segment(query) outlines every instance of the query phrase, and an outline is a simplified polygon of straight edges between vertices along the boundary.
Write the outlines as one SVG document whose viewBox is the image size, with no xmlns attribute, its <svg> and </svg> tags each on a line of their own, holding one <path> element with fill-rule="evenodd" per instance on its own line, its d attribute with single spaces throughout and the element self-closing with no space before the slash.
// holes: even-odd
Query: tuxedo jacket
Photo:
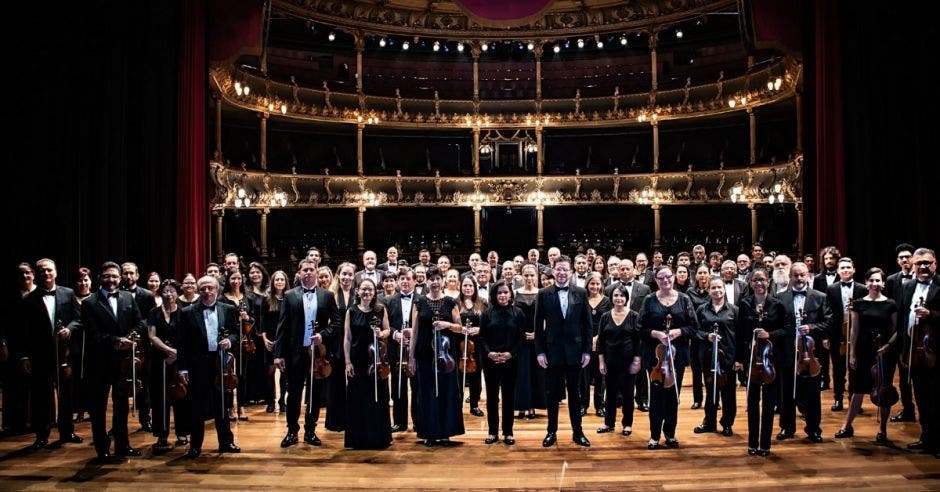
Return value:
<svg viewBox="0 0 940 492">
<path fill-rule="evenodd" d="M 898 303 L 898 332 L 902 340 L 901 346 L 905 352 L 901 355 L 906 362 L 909 351 L 910 336 L 909 331 L 911 327 L 909 322 L 911 306 L 918 282 L 914 280 L 901 287 L 902 296 Z M 940 327 L 940 275 L 935 275 L 932 279 L 931 283 L 924 298 L 924 305 L 931 313 L 925 318 L 921 319 L 918 323 L 930 323 L 932 327 Z M 937 343 L 936 328 L 932 338 L 934 350 L 937 350 Z"/>
<path fill-rule="evenodd" d="M 830 328 L 829 338 L 833 347 L 842 343 L 841 337 L 842 325 L 845 319 L 845 307 L 843 304 L 841 290 L 841 280 L 829 286 L 826 290 L 827 301 L 832 312 L 832 320 Z M 864 285 L 853 281 L 851 299 L 856 299 L 861 298 L 867 295 L 868 291 Z"/>
<path fill-rule="evenodd" d="M 13 344 L 17 351 L 16 355 L 18 359 L 29 358 L 34 374 L 54 375 L 56 355 L 55 334 L 61 327 L 71 330 L 69 343 L 74 344 L 81 336 L 81 325 L 80 312 L 73 289 L 56 285 L 55 292 L 55 324 L 51 323 L 44 300 L 44 288 L 38 287 L 23 300 L 23 322 L 19 337 L 19 343 Z"/>
<path fill-rule="evenodd" d="M 113 364 L 118 361 L 122 356 L 127 357 L 129 351 L 116 351 L 114 345 L 118 339 L 135 332 L 140 334 L 142 340 L 147 337 L 145 322 L 133 297 L 129 292 L 118 290 L 117 317 L 113 312 L 107 297 L 99 291 L 93 293 L 82 302 L 81 313 L 81 323 L 86 332 L 86 349 L 91 352 L 85 356 L 86 364 L 91 371 L 114 370 Z"/>
<path fill-rule="evenodd" d="M 374 271 L 374 278 L 376 285 L 377 290 L 381 290 L 381 286 L 382 276 L 385 274 L 377 268 Z M 362 279 L 366 277 L 367 272 L 364 270 L 360 270 L 355 273 L 354 280 L 355 285 L 358 286 Z"/>
<path fill-rule="evenodd" d="M 546 354 L 549 366 L 581 365 L 581 354 L 591 353 L 592 332 L 590 310 L 585 289 L 571 285 L 568 292 L 568 304 L 567 315 L 563 317 L 558 296 L 558 286 L 551 286 L 540 289 L 537 297 L 535 309 L 535 341 L 537 354 Z"/>
<path fill-rule="evenodd" d="M 378 271 L 385 272 L 389 271 L 389 266 L 390 266 L 388 261 L 376 265 L 376 270 Z M 399 267 L 397 261 L 394 265 L 394 270 L 396 270 L 396 272 Z"/>
<path fill-rule="evenodd" d="M 903 294 L 902 289 L 905 283 L 901 272 L 899 271 L 887 277 L 883 293 L 889 298 L 899 302 Z M 917 282 L 912 277 L 907 283 L 912 282 Z"/>
<path fill-rule="evenodd" d="M 215 374 L 209 374 L 209 366 L 206 362 L 207 358 L 213 352 L 209 352 L 208 338 L 205 320 L 205 307 L 200 301 L 181 310 L 178 327 L 178 367 L 180 371 L 188 371 L 194 387 L 202 387 L 214 378 Z M 232 347 L 237 347 L 239 337 L 240 321 L 240 316 L 238 311 L 234 306 L 220 302 L 215 303 L 218 322 L 219 343 L 222 339 L 221 335 L 225 330 Z"/>
<path fill-rule="evenodd" d="M 132 294 L 132 297 L 135 301 L 140 312 L 145 318 L 155 306 L 155 299 L 152 293 L 148 290 L 137 285 L 134 290 L 122 289 Z"/>
<path fill-rule="evenodd" d="M 823 271 L 815 275 L 810 285 L 811 285 L 813 289 L 824 293 L 826 292 L 829 286 L 827 283 L 827 272 Z M 840 281 L 837 273 L 832 283 L 837 283 Z"/>
<path fill-rule="evenodd" d="M 782 327 L 769 334 L 774 341 L 774 349 L 780 362 L 787 365 L 792 369 L 795 345 L 796 323 L 796 314 L 793 308 L 793 292 L 791 287 L 775 296 L 781 302 L 785 315 Z M 832 314 L 825 294 L 816 290 L 806 288 L 806 299 L 804 303 L 802 325 L 810 325 L 809 335 L 813 337 L 815 344 L 821 348 L 822 341 L 828 337 L 832 320 Z"/>
<path fill-rule="evenodd" d="M 274 352 L 274 358 L 283 358 L 289 364 L 300 364 L 304 353 L 309 349 L 304 347 L 305 321 L 303 302 L 303 287 L 297 287 L 285 292 L 283 307 L 279 314 Z M 334 338 L 343 338 L 343 329 L 335 298 L 331 291 L 317 287 L 315 293 L 317 300 L 316 323 L 316 333 L 320 334 L 327 347 L 331 346 Z"/>
<path fill-rule="evenodd" d="M 651 293 L 651 289 L 646 285 L 635 279 L 632 284 L 632 288 L 629 294 L 630 311 L 639 312 L 643 305 L 644 299 Z M 610 297 L 616 285 L 620 285 L 618 280 L 617 284 L 612 283 L 604 289 L 604 294 L 608 297 Z"/>
<path fill-rule="evenodd" d="M 387 298 L 385 303 L 389 321 L 389 325 L 392 333 L 402 330 L 403 324 L 406 318 L 411 328 L 411 324 L 413 319 L 412 315 L 416 309 L 418 301 L 421 297 L 416 291 L 412 291 L 412 299 L 411 310 L 407 313 L 402 313 L 402 306 L 401 293 L 399 292 Z M 390 356 L 390 360 L 395 361 L 399 361 L 400 344 L 395 340 L 393 336 L 388 337 L 389 344 Z M 407 349 L 405 352 L 405 358 L 407 358 Z"/>
<path fill-rule="evenodd" d="M 729 300 L 736 306 L 742 297 L 747 297 L 750 293 L 749 287 L 745 282 L 735 278 L 732 281 L 734 285 L 733 298 Z M 726 291 L 726 299 L 727 297 L 727 288 Z"/>
</svg>

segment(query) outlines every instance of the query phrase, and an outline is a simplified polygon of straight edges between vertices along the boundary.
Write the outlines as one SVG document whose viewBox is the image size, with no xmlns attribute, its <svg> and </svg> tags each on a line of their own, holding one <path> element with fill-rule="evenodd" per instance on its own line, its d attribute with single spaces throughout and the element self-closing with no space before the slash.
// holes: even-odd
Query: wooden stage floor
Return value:
<svg viewBox="0 0 940 492">
<path fill-rule="evenodd" d="M 804 488 L 849 489 L 940 490 L 940 459 L 906 451 L 903 446 L 915 440 L 920 430 L 916 423 L 889 423 L 889 436 L 896 446 L 877 446 L 872 442 L 878 429 L 874 409 L 866 397 L 865 412 L 855 423 L 856 437 L 837 441 L 832 437 L 845 415 L 829 411 L 831 392 L 823 392 L 823 444 L 811 444 L 799 437 L 774 446 L 768 459 L 746 455 L 746 414 L 743 407 L 743 388 L 738 391 L 739 413 L 732 437 L 693 434 L 692 429 L 701 422 L 703 410 L 690 410 L 691 390 L 685 387 L 679 420 L 680 450 L 646 450 L 649 433 L 648 414 L 636 412 L 633 436 L 623 437 L 618 432 L 599 435 L 594 432 L 602 420 L 590 412 L 583 427 L 593 446 L 586 450 L 571 443 L 566 411 L 563 407 L 559 444 L 546 450 L 541 447 L 546 421 L 543 410 L 535 420 L 515 421 L 516 446 L 484 445 L 486 419 L 465 414 L 467 434 L 454 439 L 461 444 L 446 448 L 421 446 L 413 432 L 395 434 L 391 449 L 379 451 L 345 451 L 342 434 L 321 430 L 322 448 L 302 444 L 283 451 L 278 445 L 285 431 L 284 414 L 266 414 L 262 405 L 249 408 L 250 421 L 232 425 L 242 454 L 221 456 L 212 452 L 195 461 L 182 458 L 185 448 L 154 455 L 152 435 L 134 431 L 137 419 L 131 424 L 131 445 L 142 448 L 144 456 L 116 464 L 99 465 L 89 462 L 94 455 L 88 423 L 79 424 L 76 431 L 87 442 L 33 452 L 25 451 L 33 436 L 10 437 L 0 440 L 0 490 L 102 489 L 282 489 L 286 488 L 416 490 L 426 489 L 541 490 L 783 489 Z M 215 449 L 215 434 L 209 422 L 205 449 Z"/>
</svg>

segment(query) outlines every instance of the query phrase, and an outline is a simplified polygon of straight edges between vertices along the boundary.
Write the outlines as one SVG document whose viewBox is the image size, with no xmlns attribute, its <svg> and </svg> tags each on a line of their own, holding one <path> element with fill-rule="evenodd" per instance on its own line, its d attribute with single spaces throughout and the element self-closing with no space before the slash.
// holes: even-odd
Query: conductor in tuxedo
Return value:
<svg viewBox="0 0 940 492">
<path fill-rule="evenodd" d="M 94 445 L 99 460 L 111 459 L 109 439 L 105 421 L 108 393 L 112 394 L 112 431 L 115 442 L 115 454 L 120 457 L 141 456 L 141 451 L 130 447 L 127 428 L 128 402 L 132 388 L 128 388 L 121 370 L 122 362 L 130 358 L 133 345 L 130 336 L 144 337 L 145 323 L 131 294 L 117 289 L 120 278 L 120 268 L 115 262 L 106 262 L 101 266 L 99 280 L 101 288 L 82 302 L 82 324 L 92 345 L 90 356 L 86 356 L 86 362 L 90 362 L 88 369 L 91 375 L 89 379 L 89 407 Z"/>
<path fill-rule="evenodd" d="M 854 281 L 855 268 L 853 260 L 848 257 L 841 257 L 838 263 L 837 270 L 839 281 L 833 283 L 827 287 L 826 292 L 827 301 L 832 312 L 832 320 L 829 333 L 829 347 L 821 353 L 829 356 L 832 364 L 832 384 L 834 400 L 831 411 L 840 411 L 844 410 L 843 401 L 846 385 L 846 359 L 849 340 L 842 340 L 842 327 L 846 319 L 845 313 L 848 301 L 866 296 L 869 292 L 864 285 Z M 820 358 L 824 372 L 828 369 L 828 365 Z M 845 343 L 845 352 L 839 349 Z M 847 329 L 846 333 L 851 333 Z"/>
<path fill-rule="evenodd" d="M 573 441 L 580 446 L 590 447 L 590 443 L 582 432 L 580 409 L 582 405 L 578 387 L 580 371 L 589 364 L 592 336 L 590 310 L 585 289 L 570 284 L 572 270 L 570 257 L 561 255 L 556 258 L 552 269 L 555 279 L 555 285 L 539 289 L 535 310 L 535 340 L 538 364 L 546 371 L 546 382 L 548 397 L 548 429 L 542 444 L 545 448 L 555 444 L 558 424 L 559 403 L 567 387 L 569 417 L 573 433 Z"/>
<path fill-rule="evenodd" d="M 794 373 L 796 333 L 812 336 L 816 344 L 821 344 L 828 334 L 832 316 L 825 294 L 808 287 L 809 279 L 808 269 L 803 262 L 795 262 L 790 269 L 790 284 L 788 288 L 777 295 L 783 306 L 785 313 L 783 327 L 770 333 L 772 339 L 782 342 L 773 346 L 778 355 L 778 366 L 777 374 L 780 381 L 781 397 L 779 418 L 781 430 L 777 437 L 778 441 L 794 437 L 796 428 L 796 407 L 798 401 L 805 417 L 805 431 L 810 441 L 814 443 L 822 442 L 821 429 L 820 377 L 805 373 L 797 374 L 794 382 Z M 799 310 L 803 310 L 803 317 L 797 321 Z"/>
<path fill-rule="evenodd" d="M 234 436 L 230 429 L 224 406 L 224 394 L 219 382 L 214 381 L 221 367 L 223 354 L 237 344 L 239 332 L 239 314 L 234 306 L 217 301 L 220 288 L 219 280 L 213 276 L 205 276 L 196 281 L 200 301 L 182 310 L 179 322 L 178 368 L 181 377 L 188 382 L 187 396 L 192 399 L 190 448 L 186 456 L 194 459 L 200 456 L 204 437 L 206 420 L 214 418 L 220 453 L 238 453 L 241 449 L 234 444 Z"/>
<path fill-rule="evenodd" d="M 283 308 L 279 315 L 274 353 L 274 366 L 288 374 L 287 423 L 287 433 L 280 444 L 283 449 L 298 443 L 300 404 L 305 384 L 313 396 L 307 396 L 308 404 L 304 427 L 305 432 L 304 443 L 318 446 L 322 444 L 315 431 L 320 411 L 321 396 L 325 380 L 310 379 L 311 352 L 314 346 L 322 344 L 341 334 L 340 319 L 335 298 L 331 291 L 317 287 L 316 265 L 312 261 L 304 260 L 300 263 L 301 285 L 285 292 Z M 334 367 L 334 371 L 343 369 Z"/>
<path fill-rule="evenodd" d="M 54 389 L 57 384 L 58 396 L 57 427 L 61 443 L 81 443 L 83 439 L 74 434 L 72 419 L 73 383 L 77 378 L 69 375 L 63 366 L 70 363 L 75 367 L 74 361 L 58 359 L 57 351 L 61 345 L 71 344 L 74 339 L 80 340 L 80 314 L 73 289 L 56 285 L 57 272 L 55 263 L 49 259 L 41 259 L 36 264 L 37 279 L 40 285 L 24 299 L 24 323 L 21 340 L 17 347 L 21 351 L 19 358 L 23 374 L 28 378 L 31 389 L 30 411 L 32 424 L 36 437 L 33 448 L 40 449 L 48 444 L 54 397 Z"/>
</svg>

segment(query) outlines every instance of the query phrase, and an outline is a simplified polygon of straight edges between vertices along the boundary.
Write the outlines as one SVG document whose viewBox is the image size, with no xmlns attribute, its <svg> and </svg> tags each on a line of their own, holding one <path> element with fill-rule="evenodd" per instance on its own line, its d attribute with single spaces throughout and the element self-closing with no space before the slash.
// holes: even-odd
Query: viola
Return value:
<svg viewBox="0 0 940 492">
<path fill-rule="evenodd" d="M 233 392 L 238 385 L 238 377 L 235 368 L 235 357 L 227 350 L 223 351 L 219 349 L 221 355 L 215 362 L 216 367 L 214 384 L 221 387 L 225 392 Z M 226 339 L 229 335 L 228 330 L 223 327 L 220 329 L 219 340 Z"/>
<path fill-rule="evenodd" d="M 185 399 L 188 390 L 188 386 L 185 380 L 179 375 L 178 366 L 178 362 L 174 361 L 172 364 L 166 365 L 164 369 L 166 372 L 166 396 L 169 401 L 176 402 Z"/>
<path fill-rule="evenodd" d="M 57 321 L 56 326 L 56 334 L 54 335 L 54 339 L 56 347 L 56 365 L 58 373 L 57 376 L 61 373 L 61 378 L 67 381 L 71 379 L 73 372 L 72 366 L 69 361 L 70 357 L 70 344 L 67 339 L 58 336 L 58 332 L 64 327 L 61 321 Z"/>
<path fill-rule="evenodd" d="M 242 329 L 241 338 L 242 351 L 250 356 L 256 353 L 256 349 L 254 328 L 254 324 L 250 319 L 247 321 L 242 321 L 241 324 Z M 247 312 L 247 304 L 243 298 L 239 304 L 239 310 Z"/>
<path fill-rule="evenodd" d="M 434 329 L 433 342 L 435 346 L 435 352 L 436 366 L 438 370 L 442 370 L 446 373 L 453 372 L 456 368 L 456 362 L 450 353 L 450 339 L 438 330 Z M 433 321 L 440 321 L 442 317 L 436 312 Z"/>
<path fill-rule="evenodd" d="M 756 379 L 765 385 L 772 383 L 776 379 L 775 369 L 773 365 L 773 345 L 769 339 L 761 339 L 757 337 L 757 330 L 762 330 L 762 328 L 764 318 L 763 305 L 757 305 L 758 322 L 758 326 L 752 335 L 751 351 L 748 378 L 748 386 L 751 379 Z"/>
<path fill-rule="evenodd" d="M 911 368 L 933 368 L 936 363 L 936 354 L 933 348 L 931 348 L 933 335 L 930 323 L 926 323 L 919 318 L 915 318 L 915 323 L 912 327 L 911 332 L 911 352 L 909 358 Z M 925 298 L 921 296 L 916 307 L 923 307 L 925 303 Z"/>
<path fill-rule="evenodd" d="M 121 358 L 119 370 L 121 375 L 122 387 L 127 394 L 132 394 L 135 398 L 134 406 L 136 409 L 136 394 L 143 390 L 143 383 L 140 377 L 141 372 L 145 359 L 142 345 L 140 342 L 141 337 L 140 333 L 136 331 L 132 331 L 127 337 L 132 343 L 132 349 L 126 357 Z"/>
<path fill-rule="evenodd" d="M 717 323 L 714 323 L 712 333 L 716 335 L 712 343 L 705 347 L 706 358 L 712 360 L 712 370 L 705 374 L 705 383 L 713 385 L 713 400 L 717 403 L 717 388 L 724 387 L 727 382 L 727 373 L 722 369 L 726 356 L 724 350 L 720 349 L 718 338 L 719 327 Z"/>
<path fill-rule="evenodd" d="M 815 354 L 815 340 L 809 335 L 802 335 L 798 333 L 797 337 L 798 355 L 797 374 L 807 374 L 812 377 L 818 376 L 821 371 L 821 365 Z M 796 327 L 799 328 L 803 318 L 803 310 L 801 309 L 799 315 L 799 322 Z"/>
<path fill-rule="evenodd" d="M 659 383 L 665 388 L 675 386 L 676 381 L 672 361 L 674 360 L 675 350 L 667 333 L 670 331 L 672 318 L 670 314 L 667 313 L 664 330 L 666 333 L 666 344 L 659 344 L 656 348 L 656 362 L 650 374 L 650 379 L 651 383 Z"/>
<path fill-rule="evenodd" d="M 329 360 L 327 348 L 324 343 L 316 344 L 311 343 L 311 378 L 320 380 L 328 378 L 332 372 L 332 367 Z M 316 334 L 317 326 L 316 319 L 313 322 L 313 334 Z"/>
<path fill-rule="evenodd" d="M 884 355 L 878 355 L 876 362 L 870 369 L 873 383 L 870 398 L 871 402 L 878 407 L 889 408 L 898 402 L 900 398 L 897 388 L 893 385 L 893 381 L 886 380 L 884 376 Z M 881 345 L 881 337 L 879 333 L 875 338 L 877 347 Z"/>
</svg>

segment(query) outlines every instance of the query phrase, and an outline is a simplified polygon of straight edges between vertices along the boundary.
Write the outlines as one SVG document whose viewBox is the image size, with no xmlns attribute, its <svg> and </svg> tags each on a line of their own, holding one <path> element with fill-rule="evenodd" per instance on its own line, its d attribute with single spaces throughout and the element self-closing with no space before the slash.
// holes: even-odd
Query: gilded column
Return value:
<svg viewBox="0 0 940 492">
<path fill-rule="evenodd" d="M 797 213 L 797 218 L 798 222 L 797 226 L 798 230 L 798 246 L 799 256 L 802 258 L 804 255 L 804 214 L 803 207 L 802 203 L 796 203 L 795 206 Z"/>
<path fill-rule="evenodd" d="M 361 177 L 364 173 L 363 156 L 363 132 L 365 125 L 360 122 L 357 126 L 357 172 Z"/>
<path fill-rule="evenodd" d="M 752 106 L 747 106 L 747 112 L 749 120 L 749 132 L 750 154 L 750 164 L 752 165 L 756 164 L 756 153 L 757 139 L 756 116 Z"/>
<path fill-rule="evenodd" d="M 755 244 L 759 239 L 758 225 L 758 221 L 757 204 L 752 202 L 747 205 L 750 210 L 751 220 L 751 245 Z"/>
<path fill-rule="evenodd" d="M 473 173 L 474 176 L 479 176 L 480 170 L 480 129 L 478 126 L 474 126 L 472 132 L 473 130 L 473 157 L 472 161 Z"/>
<path fill-rule="evenodd" d="M 481 248 L 482 244 L 481 223 L 481 205 L 473 205 L 474 229 L 474 247 L 475 251 L 479 252 Z"/>
<path fill-rule="evenodd" d="M 260 161 L 261 169 L 267 169 L 267 122 L 270 114 L 266 111 L 259 115 L 261 121 L 260 128 Z"/>
<path fill-rule="evenodd" d="M 214 92 L 213 97 L 215 101 L 215 150 L 214 155 L 217 162 L 223 162 L 222 151 L 222 98 L 220 94 Z"/>
<path fill-rule="evenodd" d="M 217 210 L 215 213 L 216 218 L 215 231 L 215 254 L 217 261 L 221 264 L 224 258 L 223 239 L 223 230 L 224 210 Z"/>
<path fill-rule="evenodd" d="M 268 259 L 268 215 L 271 209 L 266 208 L 259 210 L 260 218 L 260 251 L 262 260 L 265 261 Z"/>
<path fill-rule="evenodd" d="M 659 164 L 659 158 L 660 150 L 659 137 L 658 120 L 654 119 L 652 120 L 653 142 L 653 173 L 658 172 Z"/>
<path fill-rule="evenodd" d="M 536 145 L 538 149 L 537 154 L 537 174 L 542 176 L 544 163 L 543 158 L 543 150 L 542 127 L 541 125 L 537 125 L 535 130 L 536 134 Z"/>
<path fill-rule="evenodd" d="M 536 205 L 537 219 L 537 249 L 542 250 L 544 247 L 544 205 Z"/>
<path fill-rule="evenodd" d="M 657 204 L 652 205 L 654 224 L 654 232 L 653 249 L 659 249 L 661 246 L 661 217 L 660 213 L 661 209 L 661 205 Z"/>
<path fill-rule="evenodd" d="M 364 214 L 367 207 L 361 206 L 357 208 L 357 249 L 360 256 L 364 253 Z"/>
</svg>

